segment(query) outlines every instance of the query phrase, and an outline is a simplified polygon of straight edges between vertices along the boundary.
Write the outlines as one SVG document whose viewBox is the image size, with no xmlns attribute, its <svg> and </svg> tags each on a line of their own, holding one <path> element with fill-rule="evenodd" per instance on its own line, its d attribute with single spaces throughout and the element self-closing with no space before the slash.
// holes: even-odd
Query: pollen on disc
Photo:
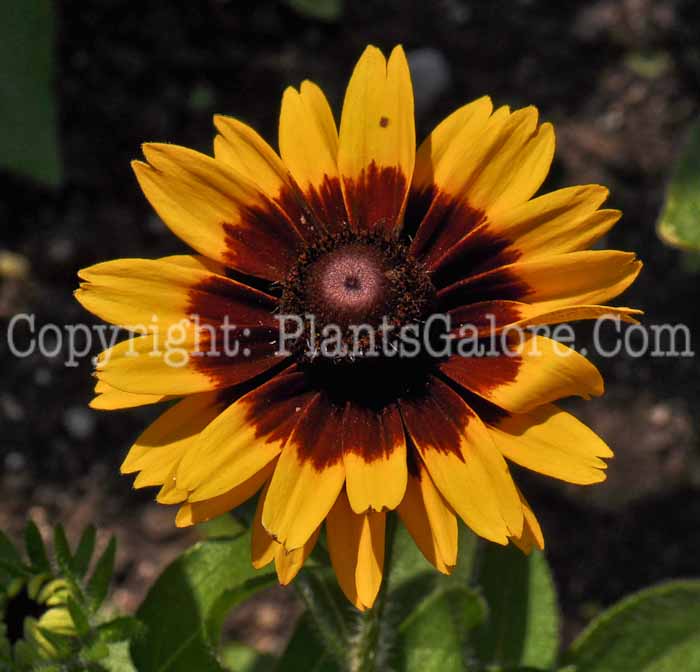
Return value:
<svg viewBox="0 0 700 672">
<path fill-rule="evenodd" d="M 355 318 L 361 322 L 370 317 L 376 315 L 378 309 L 383 306 L 386 298 L 387 283 L 383 261 L 380 255 L 370 248 L 359 245 L 352 245 L 337 250 L 320 260 L 312 275 L 312 285 L 319 301 L 325 305 L 327 315 L 335 315 L 340 320 Z"/>
</svg>

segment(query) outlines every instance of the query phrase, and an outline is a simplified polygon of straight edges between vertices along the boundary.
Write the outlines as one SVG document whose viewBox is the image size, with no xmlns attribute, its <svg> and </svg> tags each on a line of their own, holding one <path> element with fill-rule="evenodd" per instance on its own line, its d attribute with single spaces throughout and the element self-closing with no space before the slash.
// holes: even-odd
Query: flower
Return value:
<svg viewBox="0 0 700 672">
<path fill-rule="evenodd" d="M 601 185 L 570 187 L 532 198 L 546 177 L 554 152 L 554 130 L 530 107 L 512 112 L 483 97 L 454 111 L 416 149 L 412 85 L 403 49 L 396 46 L 388 59 L 370 45 L 356 65 L 345 96 L 339 131 L 323 92 L 309 80 L 284 92 L 279 127 L 279 155 L 252 128 L 228 116 L 215 116 L 214 158 L 176 145 L 146 144 L 133 167 L 143 192 L 166 224 L 198 253 L 154 260 L 130 259 L 102 263 L 83 270 L 77 298 L 89 311 L 116 325 L 140 325 L 141 336 L 110 348 L 98 357 L 95 408 L 118 409 L 180 398 L 139 437 L 122 466 L 123 473 L 139 472 L 134 486 L 159 486 L 158 502 L 180 505 L 175 523 L 185 527 L 231 510 L 260 491 L 252 538 L 253 563 L 259 568 L 274 560 L 281 583 L 292 580 L 312 549 L 325 520 L 329 553 L 343 591 L 360 610 L 372 606 L 382 579 L 386 514 L 395 509 L 426 558 L 446 574 L 457 562 L 458 516 L 477 534 L 499 544 L 515 543 L 527 552 L 544 544 L 538 521 L 509 474 L 508 461 L 565 481 L 586 484 L 602 481 L 610 449 L 590 429 L 551 403 L 562 397 L 601 395 L 604 385 L 598 370 L 581 355 L 540 334 L 511 339 L 516 328 L 612 315 L 631 322 L 639 310 L 602 306 L 632 284 L 642 266 L 631 252 L 586 250 L 618 221 L 619 211 L 600 208 L 608 193 Z M 436 354 L 428 344 L 449 342 L 464 325 L 476 331 L 472 342 L 507 333 L 490 357 Z M 391 356 L 406 345 L 393 336 L 404 329 L 425 345 L 415 357 Z M 220 352 L 224 332 L 232 331 L 239 350 Z M 371 333 L 386 337 L 390 349 L 377 357 Z M 170 343 L 163 347 L 162 330 L 169 329 Z"/>
</svg>

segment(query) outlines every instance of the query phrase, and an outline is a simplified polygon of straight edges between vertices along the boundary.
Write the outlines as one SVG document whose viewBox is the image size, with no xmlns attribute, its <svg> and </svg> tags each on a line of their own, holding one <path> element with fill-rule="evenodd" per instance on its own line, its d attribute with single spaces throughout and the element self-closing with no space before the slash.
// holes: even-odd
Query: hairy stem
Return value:
<svg viewBox="0 0 700 672">
<path fill-rule="evenodd" d="M 393 638 L 393 630 L 392 625 L 385 617 L 387 578 L 390 572 L 393 553 L 393 544 L 395 533 L 396 515 L 388 515 L 387 519 L 385 556 L 387 561 L 383 572 L 385 579 L 373 607 L 359 615 L 355 632 L 350 641 L 349 660 L 349 672 L 384 672 L 386 668 L 386 662 Z"/>
</svg>

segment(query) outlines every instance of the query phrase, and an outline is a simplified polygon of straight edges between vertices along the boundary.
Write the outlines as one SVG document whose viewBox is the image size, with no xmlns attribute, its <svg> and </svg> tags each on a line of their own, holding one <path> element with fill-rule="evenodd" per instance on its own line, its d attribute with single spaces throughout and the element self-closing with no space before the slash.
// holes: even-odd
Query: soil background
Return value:
<svg viewBox="0 0 700 672">
<path fill-rule="evenodd" d="M 36 313 L 37 324 L 92 322 L 72 297 L 78 268 L 117 257 L 156 257 L 186 250 L 151 211 L 128 166 L 144 140 L 168 141 L 210 152 L 213 137 L 212 114 L 219 111 L 243 119 L 273 142 L 283 88 L 309 78 L 323 87 L 337 112 L 354 62 L 368 42 L 387 49 L 400 42 L 422 65 L 416 76 L 419 137 L 459 105 L 488 92 L 497 104 L 534 104 L 557 131 L 557 155 L 546 189 L 595 181 L 611 187 L 610 206 L 624 210 L 624 217 L 604 246 L 636 251 L 646 264 L 641 277 L 620 303 L 645 309 L 647 323 L 683 323 L 698 333 L 700 288 L 695 260 L 660 243 L 654 231 L 673 159 L 700 107 L 700 3 L 690 0 L 513 1 L 348 2 L 341 20 L 326 23 L 302 16 L 282 2 L 189 2 L 93 0 L 58 3 L 57 86 L 60 110 L 60 135 L 66 178 L 62 189 L 48 190 L 4 172 L 0 188 L 0 249 L 22 255 L 31 269 L 24 279 L 0 278 L 0 362 L 0 527 L 16 537 L 29 514 L 46 531 L 53 522 L 64 521 L 73 539 L 87 521 L 120 538 L 115 603 L 132 610 L 161 568 L 196 538 L 196 533 L 174 529 L 172 510 L 154 505 L 152 491 L 132 491 L 130 478 L 118 475 L 118 467 L 131 443 L 157 411 L 149 409 L 104 413 L 87 408 L 93 383 L 89 356 L 76 367 L 65 367 L 65 356 L 13 358 L 4 335 L 11 316 L 20 312 Z M 570 639 L 595 612 L 631 591 L 670 578 L 700 575 L 700 483 L 697 406 L 700 388 L 698 359 L 644 357 L 593 358 L 606 377 L 606 397 L 568 406 L 606 439 L 616 452 L 606 483 L 592 488 L 568 487 L 534 475 L 522 474 L 523 487 L 541 519 Z M 232 617 L 231 629 L 266 651 L 280 650 L 295 606 L 293 591 L 276 589 Z"/>
</svg>

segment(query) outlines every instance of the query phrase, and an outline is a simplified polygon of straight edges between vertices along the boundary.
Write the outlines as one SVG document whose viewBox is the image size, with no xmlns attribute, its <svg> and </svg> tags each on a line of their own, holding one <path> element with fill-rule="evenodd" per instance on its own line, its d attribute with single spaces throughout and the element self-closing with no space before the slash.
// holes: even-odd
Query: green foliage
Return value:
<svg viewBox="0 0 700 672">
<path fill-rule="evenodd" d="M 105 622 L 101 609 L 107 594 L 112 575 L 116 544 L 113 538 L 99 559 L 89 580 L 84 580 L 90 566 L 95 546 L 95 529 L 88 527 L 74 553 L 71 549 L 63 529 L 59 524 L 53 530 L 53 557 L 49 554 L 36 525 L 30 521 L 26 526 L 24 536 L 27 561 L 4 534 L 0 533 L 0 659 L 0 670 L 24 671 L 33 670 L 71 672 L 79 670 L 126 672 L 130 670 L 126 662 L 119 662 L 125 648 L 117 645 L 142 634 L 142 626 L 132 617 L 119 617 Z M 13 618 L 23 618 L 23 636 L 13 644 L 8 641 L 4 621 L 7 613 L 13 613 Z M 26 616 L 15 613 L 19 603 L 32 607 Z"/>
<path fill-rule="evenodd" d="M 339 20 L 343 14 L 344 8 L 343 0 L 285 0 L 285 3 L 301 15 L 312 19 L 329 22 L 334 22 Z"/>
<path fill-rule="evenodd" d="M 304 569 L 294 582 L 298 593 L 306 607 L 310 622 L 313 628 L 313 637 L 311 641 L 316 640 L 319 644 L 319 650 L 325 652 L 328 659 L 341 666 L 345 664 L 350 637 L 349 611 L 347 603 L 333 579 L 333 572 L 329 569 L 318 569 L 312 570 Z M 304 627 L 301 622 L 299 627 Z"/>
<path fill-rule="evenodd" d="M 484 550 L 478 582 L 488 605 L 488 617 L 477 633 L 476 650 L 481 660 L 502 666 L 517 666 L 549 669 L 555 662 L 559 647 L 559 620 L 555 589 L 548 566 L 543 554 L 535 551 L 528 557 L 512 546 L 505 547 L 489 544 Z"/>
<path fill-rule="evenodd" d="M 94 551 L 96 540 L 96 530 L 94 526 L 88 526 L 84 531 L 79 542 L 73 558 L 73 569 L 77 577 L 82 578 L 86 575 Z"/>
<path fill-rule="evenodd" d="M 21 556 L 7 536 L 0 530 L 0 583 L 5 584 L 12 578 L 23 573 L 23 565 Z"/>
<path fill-rule="evenodd" d="M 276 660 L 273 656 L 261 654 L 251 647 L 240 643 L 235 642 L 225 646 L 221 653 L 221 661 L 225 668 L 234 672 L 271 672 L 275 669 Z"/>
<path fill-rule="evenodd" d="M 686 145 L 677 162 L 670 182 L 667 188 L 665 204 L 658 223 L 658 234 L 667 244 L 687 250 L 700 250 L 700 120 L 692 126 Z"/>
<path fill-rule="evenodd" d="M 475 537 L 463 526 L 459 527 L 460 545 L 457 565 L 450 576 L 440 574 L 426 561 L 404 527 L 400 525 L 396 532 L 391 555 L 391 567 L 387 577 L 387 617 L 396 620 L 396 636 L 391 657 L 391 666 L 401 672 L 464 670 L 467 664 L 469 635 L 485 616 L 485 604 L 471 586 L 476 547 Z"/>
<path fill-rule="evenodd" d="M 20 0 L 0 3 L 0 60 L 3 64 L 0 74 L 0 168 L 5 168 L 51 186 L 59 185 L 62 177 L 57 134 L 56 96 L 54 90 L 54 56 L 53 52 L 54 30 L 54 3 L 49 0 Z"/>
<path fill-rule="evenodd" d="M 29 521 L 25 529 L 25 547 L 33 570 L 37 572 L 46 572 L 50 571 L 50 565 L 45 546 L 40 533 L 36 525 L 33 521 Z"/>
<path fill-rule="evenodd" d="M 87 585 L 87 593 L 89 597 L 92 608 L 96 610 L 102 603 L 106 597 L 113 572 L 116 553 L 116 540 L 112 538 L 107 547 L 97 562 L 92 575 Z"/>
<path fill-rule="evenodd" d="M 109 645 L 107 648 L 106 657 L 100 656 L 100 665 L 105 672 L 137 672 L 131 659 L 128 642 L 124 641 L 117 644 Z"/>
<path fill-rule="evenodd" d="M 54 529 L 53 555 L 48 553 L 34 524 L 26 526 L 27 561 L 0 532 L 0 616 L 9 600 L 22 589 L 51 615 L 25 624 L 25 636 L 13 648 L 2 635 L 4 626 L 0 620 L 0 672 L 78 672 L 314 672 L 588 672 L 672 672 L 700 669 L 700 581 L 678 581 L 646 590 L 627 598 L 598 617 L 559 660 L 559 616 L 552 578 L 543 553 L 524 555 L 514 548 L 479 542 L 465 527 L 461 526 L 459 562 L 450 575 L 441 575 L 426 561 L 405 529 L 389 518 L 384 583 L 374 607 L 360 614 L 341 593 L 321 537 L 318 548 L 294 583 L 305 608 L 281 657 L 263 654 L 240 642 L 219 642 L 225 616 L 234 607 L 277 581 L 273 570 L 256 571 L 250 563 L 250 532 L 220 538 L 231 523 L 207 529 L 213 536 L 187 550 L 164 571 L 147 594 L 135 617 L 119 616 L 106 620 L 97 613 L 107 594 L 116 552 L 112 540 L 95 563 L 90 579 L 86 579 L 95 547 L 95 530 L 89 527 L 73 552 L 60 525 Z"/>
<path fill-rule="evenodd" d="M 54 531 L 54 553 L 58 564 L 60 568 L 64 573 L 73 575 L 74 570 L 73 565 L 73 559 L 63 527 L 60 524 L 55 526 Z"/>
<path fill-rule="evenodd" d="M 246 531 L 246 527 L 237 521 L 234 517 L 229 514 L 225 514 L 198 525 L 198 530 L 202 537 L 210 539 L 224 537 L 234 537 Z"/>
<path fill-rule="evenodd" d="M 398 672 L 464 670 L 469 656 L 469 633 L 485 618 L 484 602 L 470 586 L 471 575 L 476 545 L 474 536 L 465 528 L 460 529 L 460 561 L 450 577 L 441 575 L 426 561 L 403 526 L 398 526 L 391 533 L 386 561 L 385 584 L 374 608 L 361 614 L 352 609 L 340 592 L 332 572 L 319 568 L 303 571 L 295 583 L 307 609 L 278 665 L 278 670 L 312 670 L 316 672 L 336 672 L 346 670 L 394 670 Z"/>
<path fill-rule="evenodd" d="M 315 623 L 309 611 L 302 615 L 288 644 L 275 669 L 281 672 L 287 670 L 304 670 L 310 672 L 342 672 L 341 663 L 324 646 Z"/>
<path fill-rule="evenodd" d="M 137 613 L 137 618 L 147 626 L 147 636 L 132 643 L 132 657 L 139 672 L 220 672 L 224 669 L 216 654 L 220 630 L 225 616 L 233 606 L 241 602 L 257 591 L 274 583 L 274 574 L 268 571 L 255 571 L 250 562 L 250 534 L 246 533 L 231 539 L 221 538 L 204 541 L 192 547 L 166 569 L 149 591 Z"/>
<path fill-rule="evenodd" d="M 483 617 L 483 603 L 474 592 L 464 587 L 455 587 L 435 591 L 422 601 L 418 606 L 400 625 L 397 651 L 398 669 L 408 672 L 460 672 L 465 669 L 465 658 L 467 639 L 467 633 L 479 623 Z"/>
<path fill-rule="evenodd" d="M 596 618 L 574 643 L 564 657 L 564 663 L 571 665 L 575 672 L 673 672 L 700 670 L 700 581 L 678 581 L 644 590 L 625 599 Z"/>
</svg>

